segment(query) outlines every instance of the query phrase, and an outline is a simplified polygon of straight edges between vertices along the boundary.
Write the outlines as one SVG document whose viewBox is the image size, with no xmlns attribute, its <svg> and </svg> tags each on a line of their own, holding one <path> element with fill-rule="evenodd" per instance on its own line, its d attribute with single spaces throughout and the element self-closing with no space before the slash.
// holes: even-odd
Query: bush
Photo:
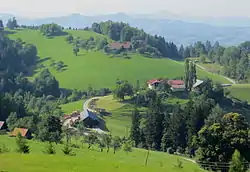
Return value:
<svg viewBox="0 0 250 172">
<path fill-rule="evenodd" d="M 18 149 L 17 147 L 17 152 L 22 153 L 28 154 L 30 152 L 29 145 L 28 147 L 26 139 L 21 136 L 21 133 L 18 133 L 16 140 L 16 142 Z"/>
<path fill-rule="evenodd" d="M 54 146 L 52 142 L 49 142 L 45 147 L 44 153 L 47 154 L 56 154 L 56 151 Z"/>
<path fill-rule="evenodd" d="M 133 142 L 130 140 L 126 141 L 123 143 L 122 149 L 127 153 L 130 152 L 132 152 L 132 150 Z"/>
<path fill-rule="evenodd" d="M 176 164 L 174 164 L 174 168 L 175 167 L 180 169 L 183 168 L 183 163 L 178 157 Z"/>
<path fill-rule="evenodd" d="M 69 143 L 65 144 L 62 150 L 65 155 L 71 156 L 75 156 L 76 155 L 73 151 L 69 144 L 67 144 Z"/>
<path fill-rule="evenodd" d="M 0 155 L 1 153 L 5 153 L 9 152 L 9 149 L 4 145 L 6 144 L 0 144 Z"/>
</svg>

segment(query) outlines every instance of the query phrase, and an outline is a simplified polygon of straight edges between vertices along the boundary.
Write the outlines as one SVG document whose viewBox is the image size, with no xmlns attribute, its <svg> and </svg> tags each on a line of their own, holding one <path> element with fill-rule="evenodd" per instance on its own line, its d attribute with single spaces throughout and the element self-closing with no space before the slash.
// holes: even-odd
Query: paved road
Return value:
<svg viewBox="0 0 250 172">
<path fill-rule="evenodd" d="M 92 111 L 92 112 L 95 110 L 89 109 L 89 104 L 93 99 L 97 99 L 101 97 L 94 97 L 92 98 L 91 98 L 87 100 L 83 103 L 83 111 L 84 113 L 88 113 L 88 111 Z M 83 119 L 83 116 L 81 116 L 81 119 Z"/>
</svg>

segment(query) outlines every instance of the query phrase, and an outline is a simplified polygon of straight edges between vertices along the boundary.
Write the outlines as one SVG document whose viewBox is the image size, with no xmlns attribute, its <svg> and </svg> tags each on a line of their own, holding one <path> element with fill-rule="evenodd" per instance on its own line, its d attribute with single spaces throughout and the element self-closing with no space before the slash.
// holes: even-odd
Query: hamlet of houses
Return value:
<svg viewBox="0 0 250 172">
<path fill-rule="evenodd" d="M 160 84 L 164 82 L 168 84 L 173 92 L 181 92 L 185 91 L 185 81 L 181 80 L 169 80 L 157 79 L 154 79 L 147 81 L 148 87 L 150 89 L 156 89 L 158 88 Z M 194 83 L 193 87 L 193 91 L 198 91 L 201 86 L 205 82 L 201 80 L 197 80 L 196 83 Z"/>
</svg>

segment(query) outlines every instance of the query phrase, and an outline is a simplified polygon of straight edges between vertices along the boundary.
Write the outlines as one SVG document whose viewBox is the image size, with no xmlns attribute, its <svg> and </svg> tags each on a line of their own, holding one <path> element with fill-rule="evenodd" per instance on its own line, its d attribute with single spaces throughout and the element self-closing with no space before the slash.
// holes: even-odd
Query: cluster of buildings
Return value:
<svg viewBox="0 0 250 172">
<path fill-rule="evenodd" d="M 148 88 L 151 89 L 156 89 L 158 88 L 160 84 L 165 83 L 167 83 L 170 87 L 173 92 L 184 92 L 185 90 L 185 81 L 183 80 L 169 80 L 157 79 L 153 79 L 148 81 L 147 80 Z M 193 89 L 195 91 L 199 91 L 199 90 L 202 86 L 204 82 L 205 81 L 199 80 L 197 80 L 195 84 L 194 82 Z"/>
</svg>

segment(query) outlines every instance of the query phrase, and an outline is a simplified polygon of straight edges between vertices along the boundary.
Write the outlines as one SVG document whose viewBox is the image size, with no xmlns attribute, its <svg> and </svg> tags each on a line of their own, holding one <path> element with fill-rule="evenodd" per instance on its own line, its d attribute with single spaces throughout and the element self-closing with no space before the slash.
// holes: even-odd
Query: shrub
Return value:
<svg viewBox="0 0 250 172">
<path fill-rule="evenodd" d="M 6 144 L 0 144 L 0 155 L 1 153 L 5 153 L 9 152 L 9 149 L 4 145 Z"/>
<path fill-rule="evenodd" d="M 122 148 L 126 153 L 131 152 L 132 152 L 132 150 L 133 142 L 130 140 L 126 141 L 125 141 L 122 147 Z"/>
<path fill-rule="evenodd" d="M 16 140 L 16 142 L 18 149 L 17 147 L 17 152 L 22 153 L 28 154 L 30 152 L 29 145 L 28 147 L 26 139 L 21 136 L 21 133 L 18 133 Z"/>
<path fill-rule="evenodd" d="M 178 157 L 176 164 L 174 164 L 174 168 L 175 167 L 180 169 L 183 168 L 183 163 Z"/>
<path fill-rule="evenodd" d="M 49 142 L 45 147 L 44 153 L 47 154 L 56 154 L 56 151 L 54 146 L 52 142 Z"/>
<path fill-rule="evenodd" d="M 66 143 L 63 148 L 62 150 L 65 155 L 71 156 L 75 156 L 76 155 L 73 151 L 69 144 L 67 143 Z"/>
</svg>

